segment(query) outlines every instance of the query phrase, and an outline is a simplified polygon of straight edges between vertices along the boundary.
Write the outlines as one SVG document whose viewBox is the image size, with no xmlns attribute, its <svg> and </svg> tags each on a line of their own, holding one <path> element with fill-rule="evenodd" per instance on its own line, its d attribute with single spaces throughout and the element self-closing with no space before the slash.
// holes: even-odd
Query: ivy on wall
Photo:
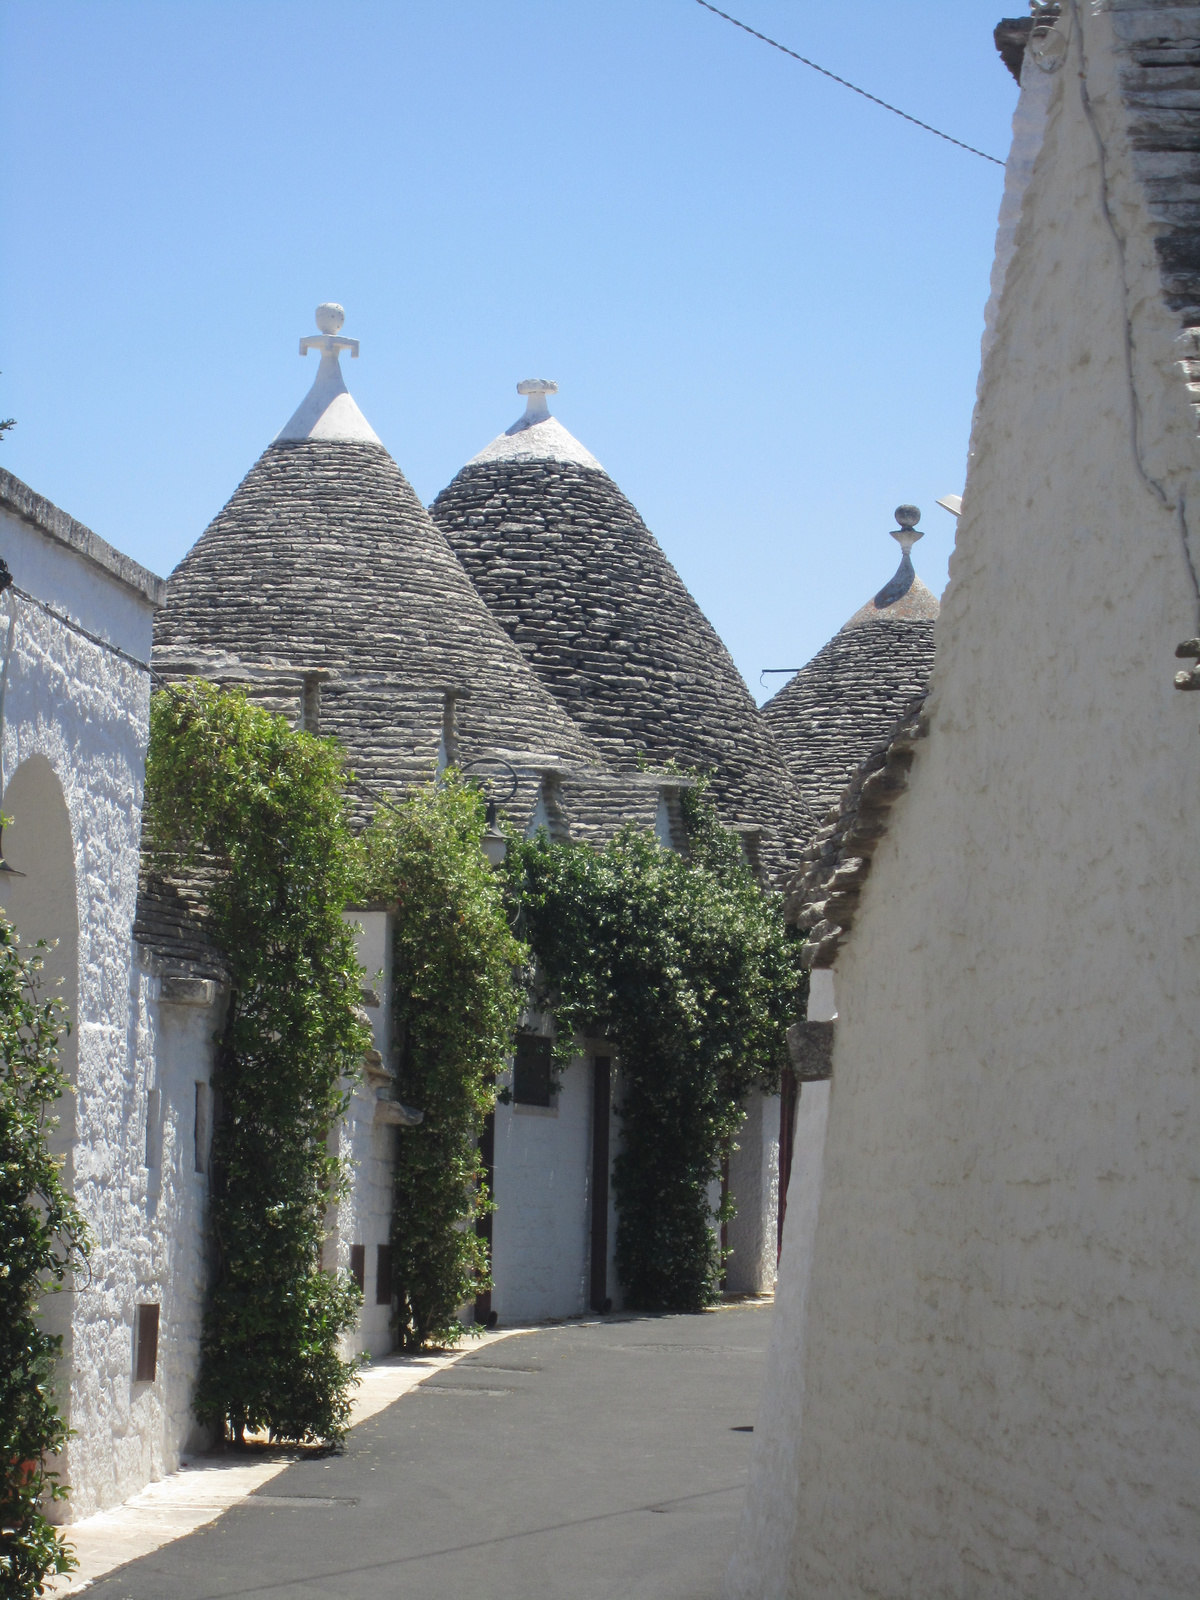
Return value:
<svg viewBox="0 0 1200 1600">
<path fill-rule="evenodd" d="M 49 1137 L 58 1125 L 52 1107 L 69 1088 L 59 1060 L 59 1040 L 70 1026 L 61 1000 L 40 995 L 41 954 L 23 957 L 13 927 L 0 915 L 0 1271 L 0 1592 L 9 1600 L 24 1600 L 42 1592 L 42 1580 L 50 1573 L 71 1571 L 78 1564 L 45 1515 L 46 1500 L 62 1500 L 68 1491 L 47 1461 L 62 1449 L 69 1431 L 54 1399 L 53 1386 L 62 1340 L 39 1329 L 36 1314 L 43 1295 L 56 1290 L 86 1251 L 87 1235 L 83 1220 L 63 1185 L 61 1163 L 49 1150 Z"/>
<path fill-rule="evenodd" d="M 343 754 L 335 743 L 292 730 L 287 721 L 200 680 L 154 695 L 147 767 L 146 831 L 158 863 L 166 870 L 187 870 L 202 860 L 213 875 L 208 895 L 213 936 L 230 964 L 231 998 L 217 1048 L 213 1087 L 221 1110 L 214 1129 L 211 1223 L 217 1251 L 216 1281 L 205 1313 L 196 1416 L 223 1426 L 236 1439 L 261 1427 L 280 1440 L 339 1439 L 348 1427 L 355 1363 L 341 1359 L 337 1341 L 355 1321 L 362 1295 L 349 1275 L 321 1271 L 327 1206 L 343 1192 L 348 1174 L 327 1147 L 329 1129 L 342 1114 L 371 1035 L 357 1015 L 362 975 L 342 909 L 355 898 L 357 849 L 348 827 Z"/>
<path fill-rule="evenodd" d="M 486 823 L 482 798 L 450 771 L 438 785 L 417 791 L 401 805 L 384 808 L 363 838 L 362 897 L 395 904 L 393 976 L 397 1085 L 400 1098 L 424 1111 L 424 1122 L 399 1136 L 391 1242 L 394 1305 L 399 1343 L 406 1350 L 451 1341 L 464 1332 L 458 1308 L 490 1285 L 486 1246 L 473 1224 L 492 1204 L 484 1184 L 477 1143 L 487 1114 L 495 1106 L 495 1078 L 505 1065 L 520 1008 L 520 976 L 526 953 L 506 922 L 502 885 L 483 857 L 480 842 Z"/>
<path fill-rule="evenodd" d="M 681 795 L 691 846 L 688 858 L 663 849 L 650 834 L 626 829 L 601 850 L 581 844 L 550 845 L 545 835 L 511 847 L 509 877 L 525 913 L 527 935 L 540 963 L 565 1049 L 574 1034 L 607 1035 L 621 1060 L 623 1136 L 613 1175 L 618 1214 L 615 1263 L 631 1309 L 697 1311 L 718 1297 L 723 1258 L 714 1224 L 730 1213 L 727 1203 L 715 1213 L 708 1198 L 753 1087 L 773 1092 L 786 1059 L 786 1028 L 794 1018 L 801 979 L 797 946 L 785 929 L 779 896 L 762 892 L 744 858 L 739 838 L 721 827 L 703 781 Z"/>
</svg>

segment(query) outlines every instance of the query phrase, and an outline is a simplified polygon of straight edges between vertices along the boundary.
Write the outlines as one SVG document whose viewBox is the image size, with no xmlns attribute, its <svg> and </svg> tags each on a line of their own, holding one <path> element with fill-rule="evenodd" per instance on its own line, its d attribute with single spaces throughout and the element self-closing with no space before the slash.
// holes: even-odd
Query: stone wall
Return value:
<svg viewBox="0 0 1200 1600">
<path fill-rule="evenodd" d="M 740 1596 L 1059 1597 L 1192 1596 L 1200 1590 L 1200 1386 L 1194 1154 L 1200 1135 L 1194 1068 L 1200 1048 L 1200 868 L 1192 819 L 1200 766 L 1195 700 L 1172 689 L 1174 644 L 1198 630 L 1191 556 L 1198 445 L 1174 363 L 1178 321 L 1165 297 L 1139 139 L 1153 91 L 1177 147 L 1191 80 L 1165 75 L 1138 87 L 1131 38 L 1200 41 L 1200 6 L 1126 4 L 1065 7 L 1071 42 L 1055 81 L 982 378 L 962 519 L 940 623 L 925 742 L 879 849 L 838 973 L 838 1019 L 818 1215 L 807 1259 L 783 1262 L 779 1335 L 763 1411 L 791 1417 L 770 1461 L 757 1465 L 730 1591 Z M 1171 157 L 1180 194 L 1197 158 Z"/>
<path fill-rule="evenodd" d="M 162 584 L 7 474 L 0 474 L 0 550 L 21 592 L 0 603 L 18 610 L 4 702 L 3 753 L 5 807 L 15 818 L 5 842 L 11 862 L 29 875 L 6 882 L 0 894 L 26 945 L 39 934 L 60 939 L 75 956 L 64 986 L 76 1029 L 67 1062 L 77 1089 L 64 1142 L 70 1182 L 95 1240 L 90 1264 L 62 1301 L 47 1304 L 48 1321 L 64 1329 L 70 1360 L 62 1365 L 63 1400 L 76 1436 L 67 1448 L 64 1476 L 73 1485 L 72 1517 L 115 1503 L 141 1486 L 159 1463 L 176 1402 L 165 1383 L 142 1386 L 133 1383 L 132 1336 L 135 1303 L 163 1292 L 153 1252 L 159 1196 L 151 1195 L 145 1156 L 151 1075 L 145 1044 L 147 992 L 133 962 L 132 939 L 149 704 L 148 660 L 154 606 Z M 55 808 L 62 808 L 62 830 L 46 827 Z"/>
</svg>

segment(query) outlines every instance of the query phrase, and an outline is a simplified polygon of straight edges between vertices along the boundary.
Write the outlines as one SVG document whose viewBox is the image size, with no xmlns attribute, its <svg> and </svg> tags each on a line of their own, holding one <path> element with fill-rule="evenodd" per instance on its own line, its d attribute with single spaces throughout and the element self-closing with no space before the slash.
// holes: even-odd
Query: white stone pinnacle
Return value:
<svg viewBox="0 0 1200 1600">
<path fill-rule="evenodd" d="M 347 390 L 340 366 L 340 353 L 346 349 L 355 360 L 359 354 L 359 341 L 339 336 L 344 320 L 344 309 L 335 302 L 319 305 L 316 311 L 317 334 L 302 337 L 298 343 L 301 357 L 314 349 L 320 352 L 321 361 L 311 389 L 289 421 L 277 436 L 275 442 L 310 439 L 381 443 Z"/>
<path fill-rule="evenodd" d="M 549 411 L 546 397 L 550 394 L 557 394 L 558 386 L 555 381 L 546 379 L 526 379 L 517 384 L 517 394 L 527 397 L 526 409 L 521 421 L 523 426 L 528 427 L 547 420 L 552 415 Z"/>
<path fill-rule="evenodd" d="M 526 397 L 526 410 L 516 422 L 475 457 L 470 464 L 496 460 L 541 459 L 575 464 L 600 469 L 600 464 L 582 444 L 571 435 L 548 410 L 547 396 L 558 392 L 557 382 L 548 379 L 533 378 L 520 381 L 517 386 L 517 394 Z"/>
</svg>

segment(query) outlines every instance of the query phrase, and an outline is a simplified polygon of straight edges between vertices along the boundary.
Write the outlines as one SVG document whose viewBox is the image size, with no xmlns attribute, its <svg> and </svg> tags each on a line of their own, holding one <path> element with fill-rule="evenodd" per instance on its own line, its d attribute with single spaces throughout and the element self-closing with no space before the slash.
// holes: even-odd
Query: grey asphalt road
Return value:
<svg viewBox="0 0 1200 1600">
<path fill-rule="evenodd" d="M 214 1524 L 106 1577 L 87 1592 L 93 1600 L 435 1600 L 719 1600 L 744 1488 L 771 1316 L 768 1308 L 737 1305 L 701 1315 L 622 1319 L 547 1328 L 490 1346 L 446 1369 L 352 1432 L 341 1456 L 300 1460 Z"/>
</svg>

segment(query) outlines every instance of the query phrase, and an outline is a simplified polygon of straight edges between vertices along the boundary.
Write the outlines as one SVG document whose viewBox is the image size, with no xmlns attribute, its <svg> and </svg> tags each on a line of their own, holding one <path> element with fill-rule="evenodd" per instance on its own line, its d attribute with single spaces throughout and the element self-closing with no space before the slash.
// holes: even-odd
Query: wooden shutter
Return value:
<svg viewBox="0 0 1200 1600">
<path fill-rule="evenodd" d="M 156 1377 L 160 1308 L 158 1304 L 141 1304 L 136 1307 L 135 1340 L 135 1382 L 154 1382 Z"/>
</svg>

